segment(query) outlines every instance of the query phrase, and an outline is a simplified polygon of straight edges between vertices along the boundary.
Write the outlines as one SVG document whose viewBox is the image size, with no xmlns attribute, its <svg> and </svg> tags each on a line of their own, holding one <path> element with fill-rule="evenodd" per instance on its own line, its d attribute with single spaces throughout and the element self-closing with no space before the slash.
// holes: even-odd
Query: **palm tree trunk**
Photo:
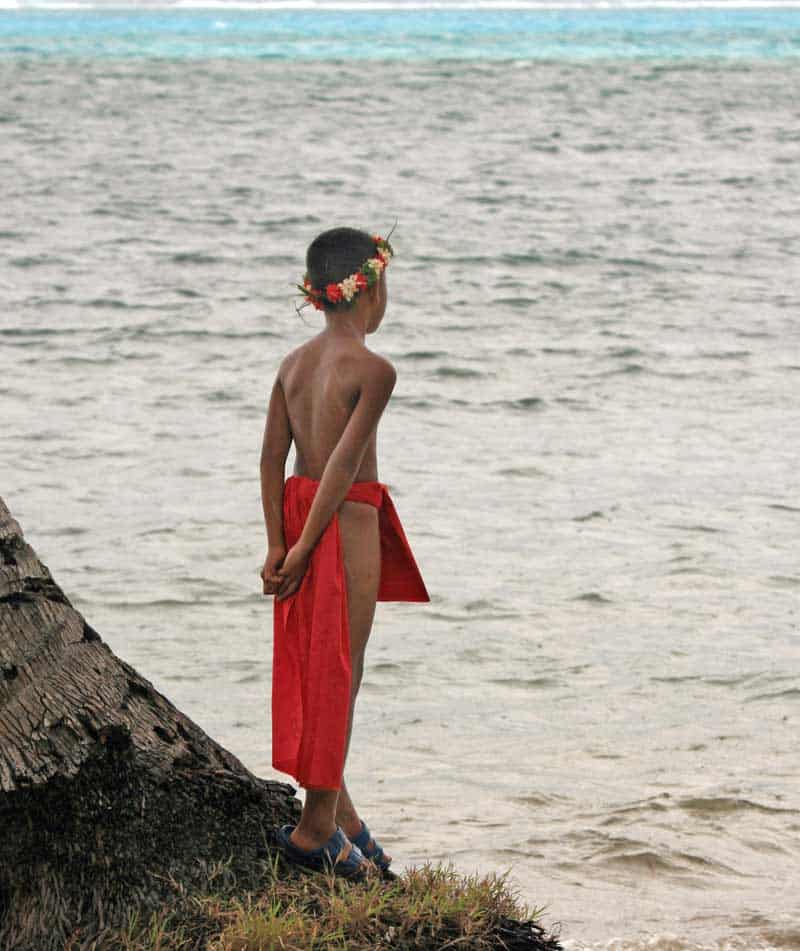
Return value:
<svg viewBox="0 0 800 951">
<path fill-rule="evenodd" d="M 171 895 L 208 885 L 209 879 L 231 877 L 242 887 L 255 888 L 262 875 L 272 827 L 296 820 L 300 808 L 291 786 L 256 778 L 236 757 L 217 744 L 124 661 L 118 658 L 72 605 L 31 548 L 0 497 L 0 948 L 61 949 L 69 935 L 89 924 L 96 933 L 125 921 L 130 907 L 156 908 Z"/>
</svg>

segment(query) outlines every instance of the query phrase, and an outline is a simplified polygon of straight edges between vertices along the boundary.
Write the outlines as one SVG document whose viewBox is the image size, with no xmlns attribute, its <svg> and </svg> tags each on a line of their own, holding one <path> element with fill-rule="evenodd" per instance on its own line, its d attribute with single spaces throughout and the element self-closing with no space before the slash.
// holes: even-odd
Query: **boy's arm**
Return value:
<svg viewBox="0 0 800 951">
<path fill-rule="evenodd" d="M 285 576 L 278 593 L 280 598 L 286 597 L 298 587 L 305 569 L 305 563 L 319 538 L 344 499 L 357 474 L 370 439 L 388 402 L 396 381 L 396 372 L 391 364 L 381 357 L 370 363 L 359 391 L 357 402 L 343 433 L 326 465 L 300 537 L 289 553 L 279 574 Z"/>
<path fill-rule="evenodd" d="M 267 414 L 260 460 L 260 476 L 262 505 L 269 548 L 285 548 L 285 542 L 283 522 L 283 496 L 285 476 L 285 464 L 292 441 L 292 433 L 279 372 L 272 389 Z"/>
</svg>

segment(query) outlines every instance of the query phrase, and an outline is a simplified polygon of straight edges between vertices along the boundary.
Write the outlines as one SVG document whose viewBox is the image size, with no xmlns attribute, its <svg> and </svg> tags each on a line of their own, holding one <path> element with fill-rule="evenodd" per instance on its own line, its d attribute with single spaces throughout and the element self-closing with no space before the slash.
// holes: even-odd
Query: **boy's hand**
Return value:
<svg viewBox="0 0 800 951">
<path fill-rule="evenodd" d="M 284 545 L 269 546 L 261 575 L 263 583 L 263 595 L 270 595 L 275 594 L 281 579 L 277 572 L 283 562 L 286 555 L 286 549 Z"/>
<path fill-rule="evenodd" d="M 297 542 L 289 551 L 285 558 L 281 567 L 278 571 L 279 583 L 276 596 L 278 600 L 282 600 L 296 592 L 300 585 L 307 568 L 311 552 Z"/>
</svg>

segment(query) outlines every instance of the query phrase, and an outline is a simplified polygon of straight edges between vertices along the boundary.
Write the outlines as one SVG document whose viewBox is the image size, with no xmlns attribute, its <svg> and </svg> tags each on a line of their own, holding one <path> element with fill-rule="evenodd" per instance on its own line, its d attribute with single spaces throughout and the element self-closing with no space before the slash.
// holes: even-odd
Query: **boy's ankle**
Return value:
<svg viewBox="0 0 800 951">
<path fill-rule="evenodd" d="M 329 840 L 336 830 L 337 823 L 329 821 L 304 821 L 301 819 L 291 836 L 291 840 L 302 847 L 309 847 L 310 843 L 315 846 L 323 844 Z"/>
<path fill-rule="evenodd" d="M 359 834 L 361 830 L 361 820 L 357 813 L 353 811 L 343 813 L 337 813 L 336 820 L 337 824 L 342 828 L 346 835 L 350 838 Z"/>
</svg>

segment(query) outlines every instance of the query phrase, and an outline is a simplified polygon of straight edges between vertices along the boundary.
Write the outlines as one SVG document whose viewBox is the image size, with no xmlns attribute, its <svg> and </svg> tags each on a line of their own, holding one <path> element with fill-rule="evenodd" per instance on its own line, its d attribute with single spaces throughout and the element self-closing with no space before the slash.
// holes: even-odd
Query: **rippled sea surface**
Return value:
<svg viewBox="0 0 800 951">
<path fill-rule="evenodd" d="M 34 47 L 0 56 L 0 409 L 0 492 L 69 596 L 112 647 L 257 774 L 270 777 L 271 602 L 259 595 L 264 544 L 257 469 L 267 395 L 281 356 L 321 327 L 316 312 L 295 313 L 293 292 L 308 242 L 323 228 L 348 222 L 386 233 L 397 218 L 387 317 L 369 345 L 395 362 L 400 376 L 379 436 L 380 478 L 388 483 L 433 599 L 429 605 L 379 604 L 349 766 L 350 783 L 365 816 L 399 865 L 442 859 L 465 871 L 504 871 L 570 945 L 621 949 L 800 948 L 800 712 L 798 402 L 800 383 L 800 151 L 798 58 L 664 57 L 271 60 L 266 57 L 44 54 Z"/>
</svg>

